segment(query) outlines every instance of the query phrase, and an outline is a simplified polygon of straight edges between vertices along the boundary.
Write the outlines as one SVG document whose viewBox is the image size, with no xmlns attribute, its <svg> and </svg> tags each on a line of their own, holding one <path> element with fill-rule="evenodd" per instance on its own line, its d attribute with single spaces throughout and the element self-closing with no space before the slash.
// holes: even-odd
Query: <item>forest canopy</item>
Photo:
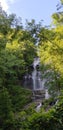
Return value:
<svg viewBox="0 0 63 130">
<path fill-rule="evenodd" d="M 50 27 L 42 26 L 42 23 L 40 22 L 37 24 L 35 20 L 33 19 L 30 21 L 26 20 L 26 24 L 24 28 L 21 17 L 17 17 L 16 14 L 12 14 L 8 15 L 2 8 L 0 5 L 0 129 L 3 130 L 47 130 L 62 130 L 63 128 L 63 11 L 62 13 L 61 9 L 63 6 L 63 0 L 60 0 L 59 6 L 58 4 L 56 9 L 60 11 L 58 13 L 58 11 L 53 14 L 52 15 L 52 19 L 53 23 L 52 27 Z M 22 82 L 25 75 L 32 71 L 31 67 L 33 67 L 33 62 L 35 57 L 39 57 L 40 61 L 40 64 L 39 69 L 41 72 L 41 78 L 43 79 L 47 79 L 45 82 L 45 88 L 47 88 L 49 93 L 51 97 L 50 99 L 42 101 L 43 103 L 43 107 L 42 107 L 40 112 L 37 113 L 35 110 L 35 104 L 33 104 L 32 99 L 33 94 L 31 90 L 24 88 Z M 49 105 L 54 102 L 52 101 L 57 101 L 57 105 L 56 102 L 53 106 Z M 26 106 L 30 103 L 32 103 L 32 105 L 26 109 Z"/>
</svg>

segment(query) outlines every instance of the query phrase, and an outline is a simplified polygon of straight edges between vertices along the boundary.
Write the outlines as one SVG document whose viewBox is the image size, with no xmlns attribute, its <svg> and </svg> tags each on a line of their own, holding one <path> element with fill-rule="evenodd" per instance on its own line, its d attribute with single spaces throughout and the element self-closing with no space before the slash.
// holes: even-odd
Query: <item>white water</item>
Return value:
<svg viewBox="0 0 63 130">
<path fill-rule="evenodd" d="M 33 85 L 33 90 L 42 90 L 44 86 L 44 84 L 41 78 L 41 72 L 39 70 L 38 72 L 36 66 L 37 68 L 37 64 L 38 66 L 40 61 L 39 58 L 35 58 L 34 61 L 33 65 L 34 69 L 34 71 L 32 73 Z"/>
<path fill-rule="evenodd" d="M 50 98 L 49 97 L 48 90 L 46 89 L 45 88 L 45 84 L 44 86 L 46 79 L 42 79 L 41 74 L 41 72 L 39 71 L 37 71 L 37 64 L 38 66 L 40 62 L 39 58 L 35 58 L 34 61 L 33 65 L 34 69 L 33 74 L 32 72 L 33 85 L 33 90 L 40 90 L 40 91 L 45 89 L 45 98 L 46 99 Z M 42 103 L 40 101 L 38 106 L 37 104 L 36 111 L 37 112 L 39 112 L 42 106 Z"/>
<path fill-rule="evenodd" d="M 29 74 L 28 73 L 25 77 L 24 85 L 25 87 L 33 90 L 33 99 L 36 100 L 35 98 L 35 94 L 34 91 L 45 91 L 44 96 L 45 99 L 48 99 L 49 97 L 48 91 L 49 90 L 45 89 L 45 84 L 44 86 L 46 79 L 42 79 L 41 74 L 42 73 L 38 70 L 37 69 L 37 64 L 38 66 L 40 62 L 39 58 L 35 58 L 33 63 L 33 67 L 34 69 L 31 75 Z M 39 103 L 36 108 L 36 111 L 39 112 L 41 107 L 42 107 L 42 102 L 41 104 L 42 100 L 42 97 L 40 102 L 39 100 Z M 43 95 L 43 94 L 42 93 L 42 95 Z"/>
<path fill-rule="evenodd" d="M 34 69 L 31 75 L 29 74 L 28 73 L 25 77 L 24 84 L 25 87 L 33 90 L 34 91 L 39 90 L 40 91 L 44 90 L 45 92 L 45 99 L 48 99 L 49 97 L 48 91 L 49 90 L 45 89 L 45 84 L 44 86 L 46 79 L 42 79 L 41 73 L 38 69 L 37 71 L 37 66 L 39 66 L 40 62 L 39 58 L 35 58 L 33 63 L 33 67 Z"/>
<path fill-rule="evenodd" d="M 45 89 L 45 99 L 48 99 L 49 97 L 48 91 L 49 90 Z"/>
<path fill-rule="evenodd" d="M 41 102 L 40 102 L 38 106 L 36 108 L 36 112 L 39 112 L 42 105 Z"/>
</svg>

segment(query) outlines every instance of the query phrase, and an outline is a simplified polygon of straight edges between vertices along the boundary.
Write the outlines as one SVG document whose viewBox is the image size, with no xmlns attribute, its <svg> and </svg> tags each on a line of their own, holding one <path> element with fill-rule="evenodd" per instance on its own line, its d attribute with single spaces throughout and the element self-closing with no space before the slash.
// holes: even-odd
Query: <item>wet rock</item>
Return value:
<svg viewBox="0 0 63 130">
<path fill-rule="evenodd" d="M 41 99 L 45 98 L 45 91 L 43 90 L 37 90 L 33 91 L 33 97 L 36 99 Z"/>
<path fill-rule="evenodd" d="M 36 64 L 36 69 L 39 70 L 40 68 L 39 63 L 37 66 Z"/>
</svg>

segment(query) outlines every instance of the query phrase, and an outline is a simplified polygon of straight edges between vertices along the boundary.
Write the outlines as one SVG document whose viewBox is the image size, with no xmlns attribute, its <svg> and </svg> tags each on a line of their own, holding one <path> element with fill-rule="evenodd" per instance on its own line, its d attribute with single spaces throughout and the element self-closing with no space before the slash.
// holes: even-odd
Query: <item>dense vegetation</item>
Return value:
<svg viewBox="0 0 63 130">
<path fill-rule="evenodd" d="M 14 14 L 8 15 L 7 14 L 0 6 L 0 130 L 62 130 L 63 128 L 63 12 L 60 11 L 52 15 L 53 21 L 53 28 L 49 28 L 43 27 L 40 21 L 37 25 L 35 21 L 36 20 L 31 20 L 31 22 L 26 21 L 26 25 L 24 29 L 21 20 L 21 18 L 16 18 L 18 17 Z M 45 85 L 49 92 L 51 96 L 52 97 L 47 100 L 42 101 L 43 105 L 40 111 L 40 112 L 37 113 L 35 109 L 35 105 L 33 102 L 30 106 L 26 107 L 32 100 L 32 94 L 31 90 L 25 89 L 22 85 L 22 81 L 25 74 L 29 72 L 32 64 L 34 60 L 35 59 L 33 58 L 38 56 L 40 59 L 40 69 L 42 73 L 42 79 L 45 78 L 46 80 Z M 58 5 L 57 9 L 60 10 L 63 5 L 63 1 L 61 0 L 61 4 Z M 51 103 L 52 101 L 53 105 L 52 107 Z M 54 102 L 56 103 L 54 105 L 53 101 Z M 38 43 L 37 47 L 36 43 Z"/>
</svg>

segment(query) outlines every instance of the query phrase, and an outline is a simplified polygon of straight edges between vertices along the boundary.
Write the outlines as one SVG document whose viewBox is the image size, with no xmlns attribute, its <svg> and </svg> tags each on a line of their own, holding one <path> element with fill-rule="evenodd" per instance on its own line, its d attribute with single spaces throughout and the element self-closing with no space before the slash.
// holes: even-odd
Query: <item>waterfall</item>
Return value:
<svg viewBox="0 0 63 130">
<path fill-rule="evenodd" d="M 45 99 L 48 99 L 49 97 L 48 91 L 49 90 L 45 89 Z"/>
<path fill-rule="evenodd" d="M 35 96 L 36 94 L 36 99 L 38 97 L 39 98 L 43 98 L 48 99 L 49 97 L 48 91 L 49 90 L 45 89 L 45 84 L 44 86 L 46 79 L 42 79 L 41 73 L 39 69 L 39 66 L 40 62 L 39 58 L 34 58 L 33 67 L 34 68 L 31 74 L 27 73 L 24 78 L 23 86 L 32 90 L 33 90 L 33 96 L 35 100 L 34 94 Z M 38 70 L 37 68 L 38 66 Z"/>
<path fill-rule="evenodd" d="M 41 102 L 40 102 L 38 106 L 36 108 L 36 112 L 39 112 L 42 105 Z"/>
<path fill-rule="evenodd" d="M 41 74 L 39 70 L 37 70 L 37 64 L 38 66 L 40 61 L 39 58 L 35 58 L 33 64 L 34 69 L 32 73 L 33 85 L 33 90 L 42 90 L 42 83 Z"/>
<path fill-rule="evenodd" d="M 32 74 L 28 73 L 26 74 L 24 78 L 23 86 L 32 90 L 34 91 L 32 91 L 33 93 L 33 98 L 32 96 L 33 101 L 37 102 L 38 100 L 38 104 L 36 108 L 36 112 L 39 112 L 41 107 L 42 107 L 42 99 L 48 99 L 49 98 L 48 89 L 45 88 L 45 85 L 46 79 L 42 79 L 42 75 L 41 77 L 42 74 L 39 69 L 40 62 L 39 58 L 35 58 L 33 64 L 33 68 L 34 68 L 32 72 L 30 73 Z"/>
</svg>

